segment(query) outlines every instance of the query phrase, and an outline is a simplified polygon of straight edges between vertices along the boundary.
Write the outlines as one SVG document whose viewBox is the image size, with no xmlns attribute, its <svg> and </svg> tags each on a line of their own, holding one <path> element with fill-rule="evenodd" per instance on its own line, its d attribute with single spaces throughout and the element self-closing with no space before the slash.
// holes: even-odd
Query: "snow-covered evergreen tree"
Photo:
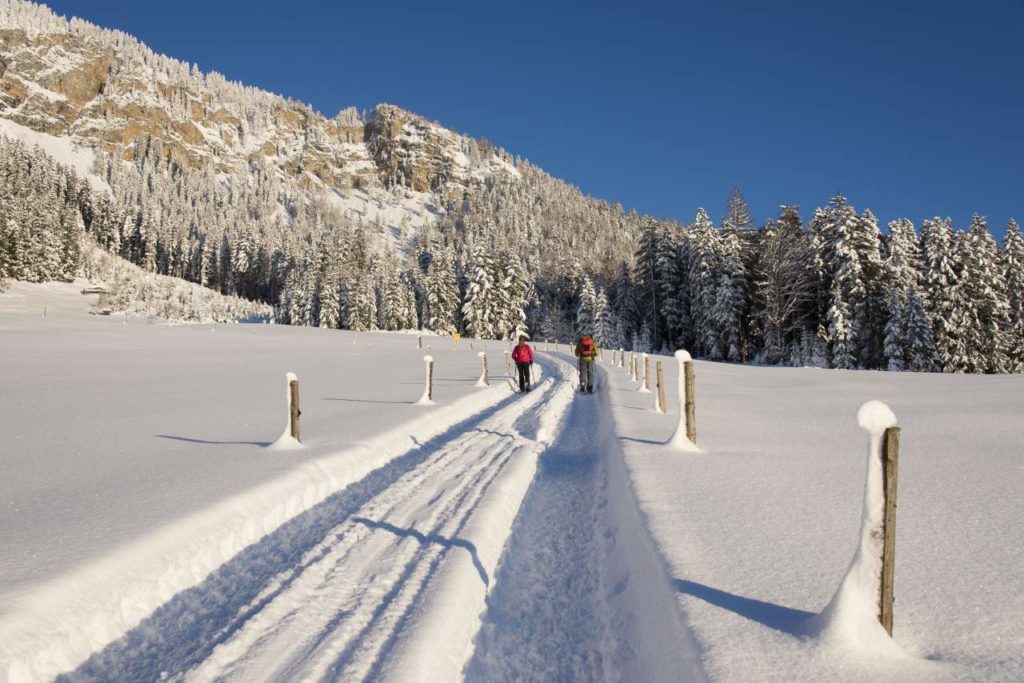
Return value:
<svg viewBox="0 0 1024 683">
<path fill-rule="evenodd" d="M 924 304 L 916 289 L 908 287 L 905 294 L 906 307 L 904 312 L 905 344 L 904 350 L 905 356 L 905 370 L 920 372 L 928 372 L 935 371 L 938 367 L 938 358 L 934 342 L 931 324 L 926 313 Z"/>
<path fill-rule="evenodd" d="M 609 348 L 616 345 L 616 326 L 613 312 L 610 307 L 606 293 L 603 288 L 598 288 L 596 292 L 594 314 L 594 337 L 600 348 Z"/>
<path fill-rule="evenodd" d="M 712 359 L 723 359 L 736 362 L 740 360 L 741 326 L 740 314 L 743 306 L 743 291 L 739 284 L 734 281 L 732 275 L 728 272 L 724 272 L 720 277 L 717 290 L 715 305 L 711 317 L 711 322 L 717 331 L 717 345 L 711 349 L 709 354 Z"/>
<path fill-rule="evenodd" d="M 905 218 L 900 218 L 889 223 L 889 236 L 886 242 L 885 277 L 885 288 L 905 292 L 908 287 L 912 287 L 917 291 L 921 285 L 922 277 L 922 257 L 918 239 L 912 222 Z"/>
<path fill-rule="evenodd" d="M 856 224 L 858 228 L 854 236 L 854 243 L 861 266 L 866 294 L 864 304 L 858 324 L 861 338 L 860 360 L 867 368 L 884 368 L 886 363 L 884 351 L 884 331 L 886 316 L 885 272 L 881 249 L 882 241 L 878 220 L 870 210 L 866 209 L 860 216 Z"/>
<path fill-rule="evenodd" d="M 660 290 L 659 301 L 660 318 L 664 321 L 663 331 L 666 342 L 671 346 L 678 346 L 684 344 L 689 332 L 689 309 L 686 264 L 689 249 L 687 235 L 681 228 L 674 226 L 660 231 L 657 247 L 656 265 Z"/>
<path fill-rule="evenodd" d="M 823 250 L 824 278 L 825 289 L 829 292 L 828 307 L 826 314 L 829 350 L 833 360 L 833 367 L 846 368 L 855 367 L 862 351 L 860 326 L 866 319 L 868 291 L 858 249 L 863 229 L 860 218 L 842 195 L 836 195 L 822 213 L 816 213 L 811 229 L 820 236 Z"/>
<path fill-rule="evenodd" d="M 729 274 L 731 282 L 736 294 L 733 301 L 735 322 L 738 327 L 738 360 L 745 360 L 750 357 L 752 348 L 756 346 L 751 337 L 757 334 L 757 322 L 754 318 L 754 265 L 757 259 L 756 249 L 758 237 L 755 228 L 752 213 L 738 188 L 733 188 L 727 203 L 721 229 L 723 245 L 724 270 Z"/>
<path fill-rule="evenodd" d="M 888 302 L 888 318 L 885 328 L 884 350 L 887 360 L 887 369 L 891 371 L 901 371 L 906 370 L 908 338 L 905 317 L 905 306 L 903 293 L 895 288 L 891 290 Z"/>
<path fill-rule="evenodd" d="M 471 272 L 462 311 L 467 333 L 471 336 L 484 339 L 493 339 L 499 337 L 500 314 L 498 296 L 499 281 L 498 268 L 494 258 L 484 247 L 480 246 L 473 252 Z"/>
<path fill-rule="evenodd" d="M 501 280 L 501 311 L 498 335 L 503 339 L 514 339 L 516 334 L 521 331 L 528 331 L 526 324 L 527 317 L 526 310 L 529 302 L 535 298 L 534 286 L 531 278 L 523 267 L 519 257 L 507 251 L 502 253 L 500 274 Z"/>
<path fill-rule="evenodd" d="M 328 281 L 321 281 L 319 289 L 319 305 L 319 326 L 334 329 L 340 328 L 341 323 L 341 309 L 338 289 Z"/>
<path fill-rule="evenodd" d="M 649 327 L 645 321 L 642 325 L 636 340 L 632 345 L 631 350 L 638 353 L 650 353 L 653 351 L 652 336 Z"/>
<path fill-rule="evenodd" d="M 378 329 L 377 296 L 375 285 L 372 279 L 365 277 L 349 286 L 345 319 L 348 329 L 356 331 L 370 331 Z"/>
<path fill-rule="evenodd" d="M 967 372 L 980 372 L 995 373 L 1007 371 L 1007 344 L 1004 336 L 1010 325 L 1009 304 L 1006 293 L 1006 283 L 1000 266 L 998 249 L 988 229 L 987 221 L 976 214 L 968 231 L 962 239 L 963 251 L 961 276 L 958 285 L 963 301 L 970 311 L 967 315 L 967 324 L 962 331 L 969 360 L 963 370 Z"/>
<path fill-rule="evenodd" d="M 663 251 L 662 227 L 652 218 L 646 217 L 641 221 L 638 247 L 635 253 L 635 282 L 639 316 L 641 320 L 647 321 L 652 330 L 652 337 L 656 343 L 660 342 L 663 326 L 659 325 L 661 315 L 661 292 L 659 258 Z M 625 314 L 620 307 L 620 315 Z"/>
<path fill-rule="evenodd" d="M 690 319 L 693 331 L 693 346 L 697 353 L 705 355 L 718 345 L 721 335 L 713 316 L 721 271 L 721 238 L 704 209 L 699 209 L 691 231 L 689 269 L 689 285 Z"/>
<path fill-rule="evenodd" d="M 428 267 L 425 286 L 426 292 L 426 326 L 437 334 L 451 335 L 457 332 L 458 293 L 454 265 L 454 256 L 450 248 L 446 247 L 434 255 Z"/>
<path fill-rule="evenodd" d="M 1006 298 L 1008 306 L 1008 324 L 1006 332 L 1007 370 L 1018 373 L 1024 371 L 1024 243 L 1018 223 L 1011 218 L 1008 224 L 1001 251 L 1001 266 L 1006 288 Z"/>
<path fill-rule="evenodd" d="M 590 278 L 585 276 L 581 279 L 576 312 L 576 332 L 577 336 L 583 335 L 594 336 L 596 328 L 595 324 L 597 308 L 597 299 L 595 290 Z"/>
<path fill-rule="evenodd" d="M 953 324 L 954 314 L 954 297 L 958 280 L 953 247 L 953 233 L 951 221 L 937 217 L 923 222 L 921 232 L 921 242 L 924 300 L 928 316 L 932 324 L 934 341 L 941 366 L 945 368 L 950 367 L 958 342 Z"/>
<path fill-rule="evenodd" d="M 854 343 L 856 335 L 849 307 L 843 298 L 841 288 L 835 286 L 832 290 L 832 300 L 828 310 L 828 338 L 830 342 L 831 363 L 833 368 L 844 369 L 855 369 L 857 365 Z"/>
</svg>

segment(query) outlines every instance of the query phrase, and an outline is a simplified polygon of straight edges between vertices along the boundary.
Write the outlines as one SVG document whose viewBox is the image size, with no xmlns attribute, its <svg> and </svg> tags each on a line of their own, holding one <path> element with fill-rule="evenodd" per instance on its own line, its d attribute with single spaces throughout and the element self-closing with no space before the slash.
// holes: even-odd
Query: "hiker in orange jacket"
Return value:
<svg viewBox="0 0 1024 683">
<path fill-rule="evenodd" d="M 579 368 L 579 376 L 580 392 L 593 393 L 595 373 L 593 365 L 599 353 L 599 349 L 596 343 L 590 335 L 581 335 L 578 340 L 573 354 L 578 358 Z"/>
</svg>

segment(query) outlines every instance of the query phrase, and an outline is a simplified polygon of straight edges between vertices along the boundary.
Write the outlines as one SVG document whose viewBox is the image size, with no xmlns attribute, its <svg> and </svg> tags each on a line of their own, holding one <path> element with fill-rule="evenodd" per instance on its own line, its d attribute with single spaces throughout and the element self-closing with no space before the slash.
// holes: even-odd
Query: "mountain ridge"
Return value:
<svg viewBox="0 0 1024 683">
<path fill-rule="evenodd" d="M 200 73 L 197 65 L 154 52 L 138 39 L 119 31 L 102 28 L 81 19 L 60 17 L 46 7 L 22 0 L 0 1 L 0 116 L 43 133 L 72 138 L 100 153 L 114 154 L 128 161 L 134 160 L 134 144 L 147 137 L 159 139 L 166 160 L 194 169 L 211 162 L 220 173 L 236 170 L 248 164 L 268 163 L 305 190 L 385 192 L 397 189 L 436 194 L 439 200 L 457 200 L 468 186 L 498 175 L 518 176 L 513 158 L 506 152 L 392 104 L 380 103 L 365 117 L 352 106 L 329 118 L 304 102 L 228 80 L 217 72 Z"/>
</svg>

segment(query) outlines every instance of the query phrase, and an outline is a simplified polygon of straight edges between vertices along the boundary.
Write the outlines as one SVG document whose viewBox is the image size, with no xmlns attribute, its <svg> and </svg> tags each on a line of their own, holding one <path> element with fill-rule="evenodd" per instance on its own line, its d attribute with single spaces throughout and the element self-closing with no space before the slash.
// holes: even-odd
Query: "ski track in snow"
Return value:
<svg viewBox="0 0 1024 683">
<path fill-rule="evenodd" d="M 458 535 L 510 458 L 535 457 L 540 447 L 531 434 L 521 435 L 515 427 L 534 427 L 552 392 L 566 388 L 553 377 L 525 397 L 513 397 L 465 421 L 341 491 L 236 556 L 201 585 L 176 596 L 134 630 L 60 679 L 68 681 L 107 680 L 355 680 L 378 677 L 391 648 L 402 634 L 402 624 L 428 589 L 432 575 L 450 553 L 469 553 L 484 585 L 492 582 L 471 544 Z"/>
<path fill-rule="evenodd" d="M 601 603 L 600 551 L 597 524 L 605 473 L 593 426 L 593 396 L 579 397 L 572 407 L 558 444 L 542 456 L 537 475 L 506 552 L 473 659 L 467 669 L 467 681 L 541 680 L 546 681 L 590 681 L 613 680 L 603 643 L 609 631 L 609 617 Z"/>
<path fill-rule="evenodd" d="M 395 657 L 415 636 L 421 614 L 449 559 L 467 553 L 487 595 L 487 608 L 462 672 L 467 681 L 539 681 L 704 680 L 703 671 L 642 523 L 623 471 L 605 395 L 576 396 L 558 422 L 556 393 L 570 391 L 572 370 L 560 365 L 530 395 L 506 399 L 403 455 L 282 526 L 226 563 L 202 584 L 178 595 L 128 634 L 57 680 L 308 681 L 405 680 L 410 674 L 407 664 L 393 671 Z M 498 563 L 496 583 L 463 532 L 510 460 L 539 457 L 538 467 Z M 540 433 L 557 424 L 553 443 L 538 441 Z M 458 668 L 459 647 L 445 653 Z M 443 618 L 459 618 L 445 609 Z"/>
<path fill-rule="evenodd" d="M 705 677 L 697 647 L 673 603 L 667 577 L 648 536 L 625 476 L 604 388 L 608 383 L 601 368 L 596 379 L 598 390 L 594 395 L 578 396 L 560 427 L 558 440 L 541 456 L 537 473 L 501 559 L 473 658 L 464 671 L 466 681 L 608 681 L 641 680 L 704 681 Z"/>
</svg>

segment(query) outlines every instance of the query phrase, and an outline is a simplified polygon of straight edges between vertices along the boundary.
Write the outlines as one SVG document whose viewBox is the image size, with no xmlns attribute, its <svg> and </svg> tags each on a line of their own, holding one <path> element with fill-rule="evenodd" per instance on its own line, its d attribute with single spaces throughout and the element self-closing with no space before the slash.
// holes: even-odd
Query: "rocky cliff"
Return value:
<svg viewBox="0 0 1024 683">
<path fill-rule="evenodd" d="M 19 0 L 0 0 L 0 116 L 40 132 L 72 139 L 85 146 L 131 159 L 135 141 L 150 136 L 162 141 L 162 153 L 179 164 L 195 168 L 208 163 L 221 172 L 237 169 L 252 161 L 266 163 L 303 188 L 332 190 L 344 197 L 347 190 L 377 191 L 378 199 L 399 189 L 446 198 L 458 197 L 469 184 L 496 174 L 517 175 L 509 155 L 392 105 L 380 105 L 365 116 L 350 108 L 329 119 L 302 103 L 227 81 L 217 73 L 203 74 L 193 65 L 156 54 L 127 34 L 105 30 L 80 20 L 59 18 L 46 7 Z"/>
</svg>

